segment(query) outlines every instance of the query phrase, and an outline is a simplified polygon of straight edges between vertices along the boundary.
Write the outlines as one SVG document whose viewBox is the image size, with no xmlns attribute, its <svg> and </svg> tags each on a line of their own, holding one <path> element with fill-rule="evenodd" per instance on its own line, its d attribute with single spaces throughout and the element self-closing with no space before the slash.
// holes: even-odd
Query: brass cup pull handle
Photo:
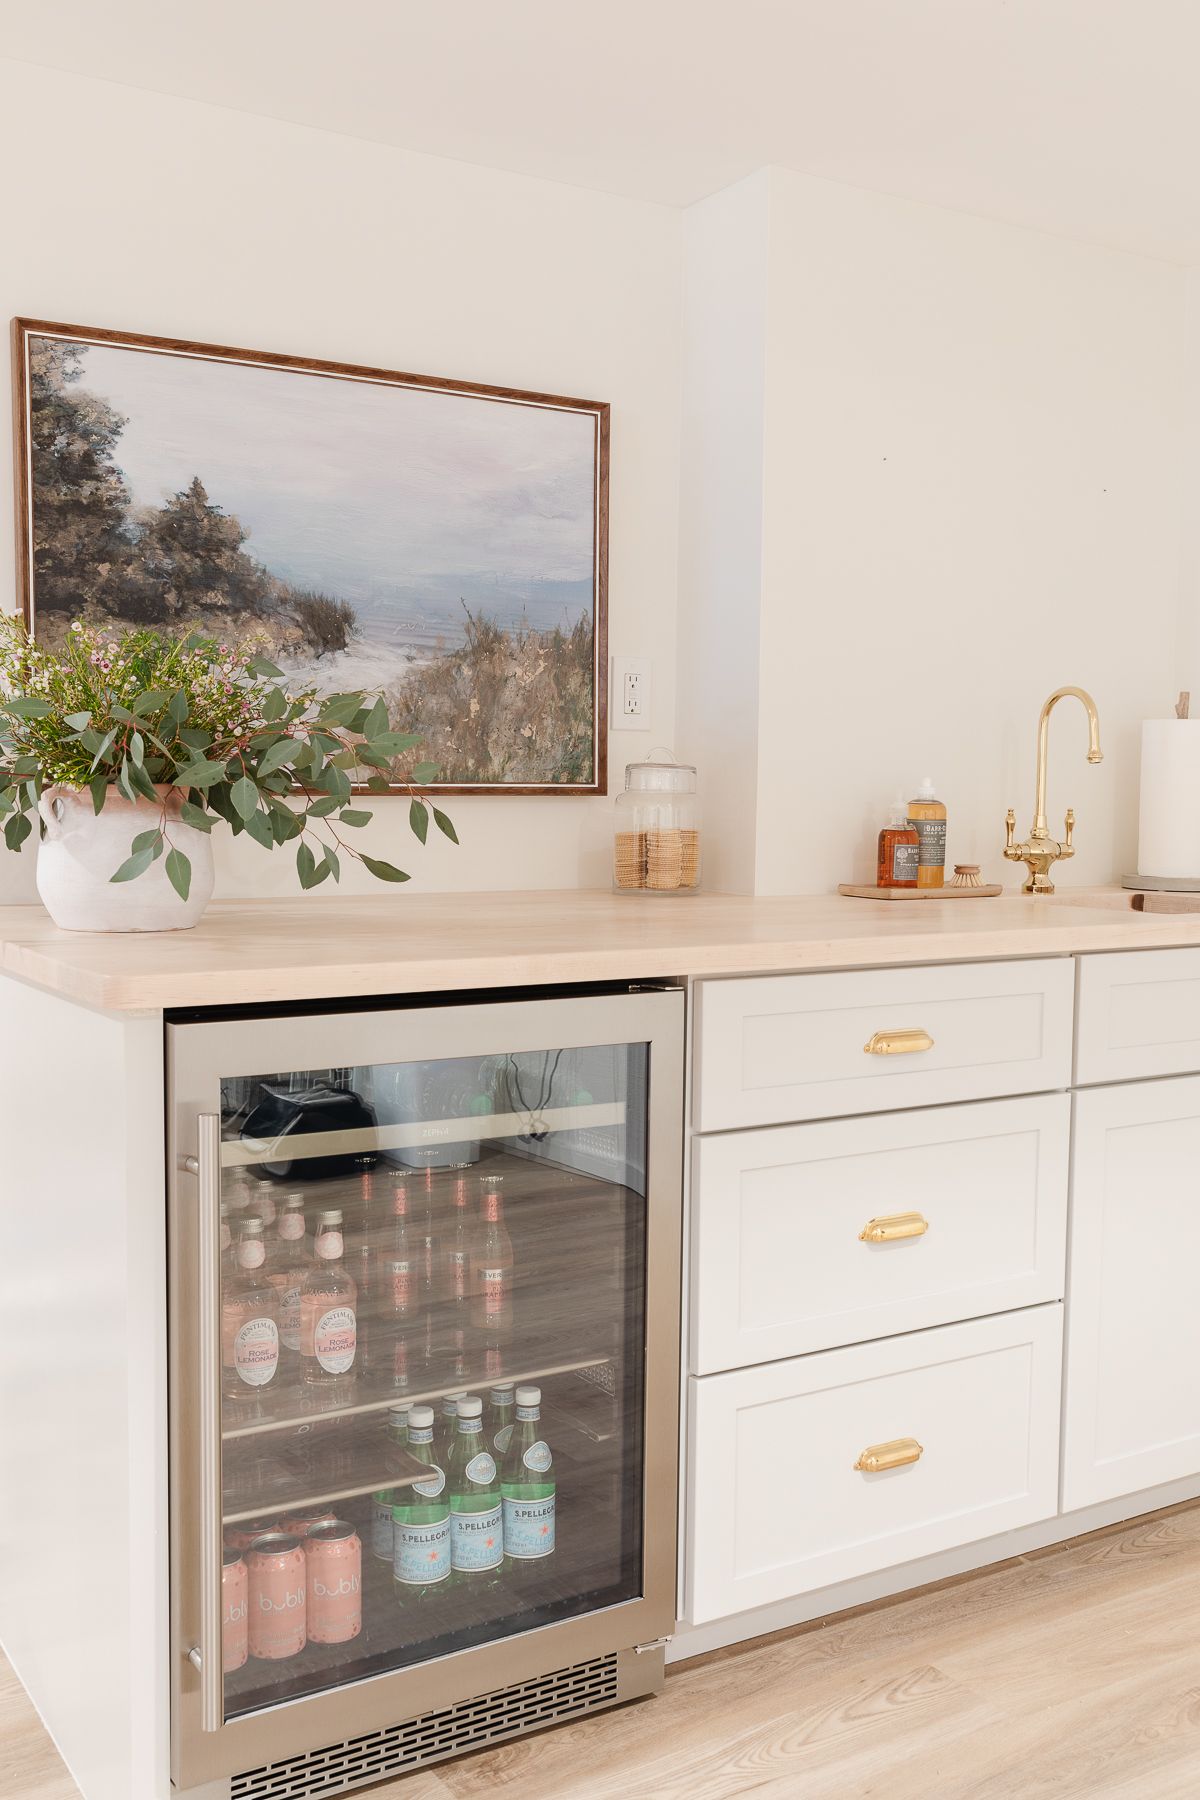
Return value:
<svg viewBox="0 0 1200 1800">
<path fill-rule="evenodd" d="M 915 1211 L 874 1218 L 868 1221 L 858 1235 L 862 1243 L 882 1243 L 920 1237 L 928 1231 L 929 1225 L 924 1216 Z"/>
<path fill-rule="evenodd" d="M 916 1463 L 923 1454 L 923 1447 L 915 1438 L 907 1437 L 868 1447 L 861 1454 L 853 1466 L 855 1470 L 871 1473 L 880 1472 Z"/>
<path fill-rule="evenodd" d="M 875 1032 L 864 1046 L 864 1053 L 878 1055 L 908 1054 L 928 1051 L 934 1047 L 934 1040 L 925 1030 L 917 1028 Z"/>
</svg>

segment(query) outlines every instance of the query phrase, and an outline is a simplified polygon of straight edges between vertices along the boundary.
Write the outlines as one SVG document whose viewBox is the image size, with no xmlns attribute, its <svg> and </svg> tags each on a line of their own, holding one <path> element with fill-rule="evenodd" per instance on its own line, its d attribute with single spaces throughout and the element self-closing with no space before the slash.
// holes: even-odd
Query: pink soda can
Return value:
<svg viewBox="0 0 1200 1800">
<path fill-rule="evenodd" d="M 303 1539 L 284 1533 L 274 1533 L 257 1539 L 246 1555 L 250 1611 L 248 1631 L 248 1655 L 263 1660 L 280 1660 L 299 1653 L 306 1645 L 306 1575 Z"/>
<path fill-rule="evenodd" d="M 313 1529 L 319 1526 L 338 1522 L 336 1513 L 331 1508 L 293 1515 L 289 1515 L 281 1520 L 277 1528 L 281 1532 L 305 1539 Z"/>
<path fill-rule="evenodd" d="M 245 1551 L 260 1536 L 279 1532 L 280 1526 L 276 1518 L 263 1518 L 238 1523 L 226 1527 L 223 1535 L 225 1547 Z"/>
<path fill-rule="evenodd" d="M 344 1520 L 313 1526 L 304 1542 L 307 1573 L 307 1628 L 310 1641 L 329 1644 L 349 1642 L 360 1633 L 362 1626 L 362 1557 L 361 1542 L 352 1524 Z"/>
<path fill-rule="evenodd" d="M 248 1654 L 248 1575 L 241 1549 L 226 1547 L 223 1553 L 222 1584 L 222 1667 L 225 1674 L 239 1669 L 246 1663 Z"/>
</svg>

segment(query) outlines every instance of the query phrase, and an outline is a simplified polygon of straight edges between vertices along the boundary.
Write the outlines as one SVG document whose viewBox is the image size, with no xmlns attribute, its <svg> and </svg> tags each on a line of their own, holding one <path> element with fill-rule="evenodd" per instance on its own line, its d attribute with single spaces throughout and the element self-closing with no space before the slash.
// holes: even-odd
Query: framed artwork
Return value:
<svg viewBox="0 0 1200 1800">
<path fill-rule="evenodd" d="M 18 318 L 13 323 L 19 581 L 26 620 L 38 638 L 56 642 L 77 616 L 100 626 L 203 630 L 227 642 L 255 636 L 285 672 L 326 692 L 363 688 L 384 694 L 395 730 L 421 733 L 420 759 L 439 770 L 427 786 L 444 792 L 605 793 L 608 414 L 607 404 L 344 364 Z"/>
</svg>

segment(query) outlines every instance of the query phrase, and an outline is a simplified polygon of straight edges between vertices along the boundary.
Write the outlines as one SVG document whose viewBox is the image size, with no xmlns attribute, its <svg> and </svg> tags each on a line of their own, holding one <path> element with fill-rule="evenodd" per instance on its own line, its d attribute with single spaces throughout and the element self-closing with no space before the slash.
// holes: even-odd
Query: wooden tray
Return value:
<svg viewBox="0 0 1200 1800">
<path fill-rule="evenodd" d="M 940 888 L 888 888 L 866 885 L 838 884 L 839 895 L 891 901 L 911 901 L 982 898 L 999 896 L 1003 891 L 1001 884 L 988 884 L 967 887 L 946 885 Z"/>
</svg>

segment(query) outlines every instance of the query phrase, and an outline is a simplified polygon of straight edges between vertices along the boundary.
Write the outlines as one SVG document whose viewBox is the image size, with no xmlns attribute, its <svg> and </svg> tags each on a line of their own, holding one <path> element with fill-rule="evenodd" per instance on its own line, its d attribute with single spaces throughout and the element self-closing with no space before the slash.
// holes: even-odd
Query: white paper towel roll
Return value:
<svg viewBox="0 0 1200 1800">
<path fill-rule="evenodd" d="M 1143 877 L 1194 879 L 1200 884 L 1200 718 L 1146 720 L 1142 724 L 1138 872 Z"/>
</svg>

